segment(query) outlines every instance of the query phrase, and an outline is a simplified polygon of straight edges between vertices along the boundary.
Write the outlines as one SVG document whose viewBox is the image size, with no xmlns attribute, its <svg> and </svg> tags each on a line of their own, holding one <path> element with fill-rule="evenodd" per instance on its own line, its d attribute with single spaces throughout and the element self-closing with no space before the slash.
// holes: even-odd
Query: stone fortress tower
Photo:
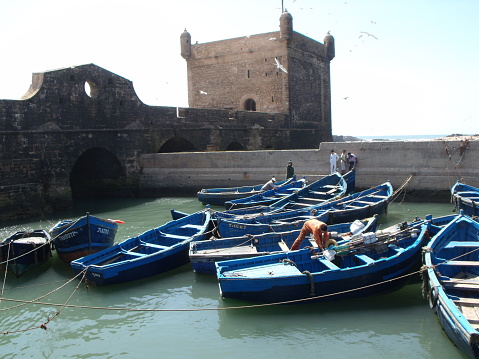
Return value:
<svg viewBox="0 0 479 359">
<path fill-rule="evenodd" d="M 185 30 L 181 35 L 181 56 L 187 61 L 188 99 L 190 108 L 227 109 L 238 111 L 254 111 L 289 115 L 290 126 L 295 128 L 312 129 L 320 138 L 319 142 L 332 140 L 331 117 L 330 61 L 335 57 L 334 37 L 328 33 L 322 44 L 293 30 L 293 19 L 290 13 L 285 10 L 280 17 L 279 31 L 201 44 L 191 44 L 191 35 Z"/>
</svg>

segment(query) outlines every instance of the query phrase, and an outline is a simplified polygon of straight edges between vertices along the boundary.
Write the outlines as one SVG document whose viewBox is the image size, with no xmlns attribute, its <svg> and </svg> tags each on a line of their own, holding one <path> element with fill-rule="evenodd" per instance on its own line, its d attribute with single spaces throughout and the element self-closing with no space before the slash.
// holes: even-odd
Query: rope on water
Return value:
<svg viewBox="0 0 479 359">
<path fill-rule="evenodd" d="M 37 300 L 29 300 L 29 301 L 17 299 L 1 298 L 5 301 L 21 303 L 24 305 L 29 304 L 35 304 L 39 305 L 61 307 L 61 311 L 64 308 L 89 309 L 96 310 L 117 311 L 140 312 L 189 312 L 216 311 L 258 308 L 272 306 L 288 304 L 299 303 L 331 297 L 342 294 L 349 293 L 385 284 L 426 272 L 430 268 L 435 268 L 441 265 L 441 263 L 429 267 L 424 265 L 419 270 L 397 277 L 377 283 L 372 284 L 339 292 L 288 301 L 270 303 L 256 304 L 246 306 L 226 307 L 204 308 L 183 308 L 159 309 L 137 308 L 109 307 L 104 307 L 67 304 L 73 294 L 70 297 L 64 304 L 41 302 Z M 48 319 L 46 322 L 34 327 L 23 330 L 23 331 L 41 328 L 42 329 L 47 329 L 46 325 L 56 316 L 61 313 L 59 309 L 54 317 Z M 75 278 L 83 274 L 82 281 L 85 276 L 87 269 L 80 273 L 65 284 L 69 283 Z M 479 248 L 463 254 L 451 260 L 454 260 L 475 251 L 479 250 Z M 294 262 L 288 259 L 282 261 L 296 266 Z M 20 331 L 4 331 L 3 334 L 15 333 Z M 75 289 L 75 291 L 79 288 L 79 284 Z M 7 309 L 15 308 L 19 306 L 15 306 Z"/>
<path fill-rule="evenodd" d="M 30 301 L 17 301 L 23 304 L 21 304 L 11 307 L 3 309 L 0 311 L 8 310 L 19 307 L 24 305 L 38 302 L 38 300 L 43 298 L 52 293 L 57 291 L 81 275 L 82 275 L 82 278 L 74 289 L 73 291 L 64 303 L 59 305 L 54 306 L 61 306 L 52 317 L 48 317 L 46 321 L 39 325 L 23 329 L 10 331 L 4 331 L 1 333 L 5 335 L 7 334 L 24 332 L 36 329 L 40 329 L 47 330 L 47 326 L 54 318 L 58 316 L 65 307 L 69 307 L 68 303 L 79 288 L 83 281 L 86 275 L 88 267 L 82 271 L 68 281 L 63 285 L 52 291 L 34 300 Z M 8 301 L 13 301 L 12 299 Z"/>
</svg>

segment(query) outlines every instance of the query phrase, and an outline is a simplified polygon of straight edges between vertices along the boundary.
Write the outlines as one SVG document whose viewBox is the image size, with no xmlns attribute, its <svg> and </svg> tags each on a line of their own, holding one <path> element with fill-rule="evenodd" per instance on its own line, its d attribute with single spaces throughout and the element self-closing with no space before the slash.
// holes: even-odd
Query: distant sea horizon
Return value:
<svg viewBox="0 0 479 359">
<path fill-rule="evenodd" d="M 388 140 L 428 140 L 441 138 L 449 136 L 450 135 L 382 135 L 380 136 L 353 136 L 363 140 L 371 141 Z"/>
</svg>

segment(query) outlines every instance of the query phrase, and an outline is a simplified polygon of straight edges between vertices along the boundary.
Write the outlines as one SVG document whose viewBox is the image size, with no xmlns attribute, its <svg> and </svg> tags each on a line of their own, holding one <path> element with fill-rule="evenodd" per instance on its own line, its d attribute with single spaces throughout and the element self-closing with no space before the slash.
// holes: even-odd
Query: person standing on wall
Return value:
<svg viewBox="0 0 479 359">
<path fill-rule="evenodd" d="M 348 164 L 348 160 L 346 150 L 343 150 L 340 156 L 340 163 L 341 173 L 342 175 L 345 174 L 347 165 Z"/>
<path fill-rule="evenodd" d="M 337 171 L 337 163 L 339 159 L 339 157 L 335 151 L 333 150 L 331 150 L 330 159 L 330 173 L 332 174 Z"/>
<path fill-rule="evenodd" d="M 286 179 L 292 178 L 294 175 L 294 167 L 292 165 L 292 161 L 289 161 L 287 166 L 287 170 Z"/>
<path fill-rule="evenodd" d="M 355 167 L 358 162 L 357 156 L 350 152 L 348 153 L 349 169 L 350 170 L 351 170 Z"/>
</svg>

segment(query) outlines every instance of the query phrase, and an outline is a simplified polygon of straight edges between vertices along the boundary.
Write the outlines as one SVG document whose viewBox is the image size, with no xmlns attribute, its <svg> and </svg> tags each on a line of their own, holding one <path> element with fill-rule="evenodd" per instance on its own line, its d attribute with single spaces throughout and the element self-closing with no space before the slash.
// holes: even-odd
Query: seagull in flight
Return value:
<svg viewBox="0 0 479 359">
<path fill-rule="evenodd" d="M 284 67 L 278 60 L 279 59 L 275 58 L 276 66 L 279 70 L 280 69 L 286 73 L 288 73 L 286 69 Z"/>
<path fill-rule="evenodd" d="M 207 92 L 200 90 L 199 93 L 203 95 L 207 95 Z"/>
<path fill-rule="evenodd" d="M 359 32 L 362 34 L 364 34 L 368 36 L 372 37 L 377 40 L 378 40 L 378 38 L 371 34 L 367 32 L 361 31 Z M 360 35 L 359 38 L 360 38 L 364 35 Z"/>
</svg>

